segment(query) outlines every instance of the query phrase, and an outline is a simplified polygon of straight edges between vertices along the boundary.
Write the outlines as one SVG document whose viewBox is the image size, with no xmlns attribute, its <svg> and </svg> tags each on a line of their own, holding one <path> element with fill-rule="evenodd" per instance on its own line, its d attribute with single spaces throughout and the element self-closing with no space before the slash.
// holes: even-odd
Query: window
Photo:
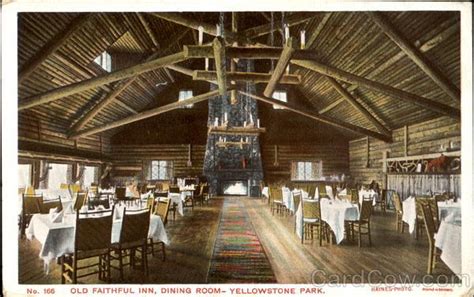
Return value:
<svg viewBox="0 0 474 297">
<path fill-rule="evenodd" d="M 154 160 L 150 162 L 149 176 L 148 174 L 150 180 L 170 180 L 173 176 L 173 162 L 171 161 Z"/>
<path fill-rule="evenodd" d="M 19 164 L 18 173 L 18 187 L 21 188 L 25 188 L 32 185 L 31 181 L 32 173 L 32 165 L 30 164 Z"/>
<path fill-rule="evenodd" d="M 70 176 L 72 172 L 72 165 L 68 164 L 61 164 L 51 163 L 49 166 L 48 179 L 47 188 L 54 189 L 59 189 L 62 183 L 63 184 L 68 184 L 70 180 Z"/>
<path fill-rule="evenodd" d="M 179 96 L 178 101 L 181 101 L 186 100 L 193 97 L 193 91 L 191 90 L 180 90 L 179 92 Z M 189 105 L 184 106 L 184 108 L 192 108 L 193 106 L 193 104 L 189 104 Z"/>
<path fill-rule="evenodd" d="M 99 55 L 99 56 L 94 59 L 94 62 L 100 66 L 105 70 L 108 72 L 111 72 L 111 57 L 109 53 L 105 51 Z"/>
<path fill-rule="evenodd" d="M 296 162 L 292 162 L 291 179 L 294 180 L 304 181 L 309 180 L 317 180 L 323 178 L 322 165 L 322 161 L 318 161 L 314 162 L 310 161 L 298 161 Z"/>
<path fill-rule="evenodd" d="M 272 98 L 283 102 L 286 103 L 287 103 L 287 92 L 285 91 L 275 91 L 272 96 Z M 284 108 L 274 105 L 273 104 L 273 108 L 276 109 L 282 109 Z"/>
<path fill-rule="evenodd" d="M 82 184 L 87 187 L 90 187 L 92 183 L 98 183 L 98 174 L 99 168 L 96 166 L 86 166 L 84 167 L 83 180 Z"/>
</svg>

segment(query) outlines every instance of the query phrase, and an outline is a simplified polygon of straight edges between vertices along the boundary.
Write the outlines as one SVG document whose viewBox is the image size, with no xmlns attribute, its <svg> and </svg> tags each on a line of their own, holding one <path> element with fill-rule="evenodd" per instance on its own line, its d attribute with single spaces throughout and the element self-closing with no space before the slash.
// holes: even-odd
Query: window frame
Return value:
<svg viewBox="0 0 474 297">
<path fill-rule="evenodd" d="M 275 90 L 272 95 L 272 99 L 280 101 L 283 103 L 288 103 L 288 91 L 286 90 Z M 285 101 L 279 98 L 280 97 L 275 97 L 276 94 L 285 94 Z M 276 110 L 282 110 L 285 108 L 274 105 L 273 104 L 273 109 Z"/>
<path fill-rule="evenodd" d="M 291 161 L 290 176 L 291 181 L 299 181 L 303 182 L 310 181 L 317 181 L 322 180 L 324 176 L 323 171 L 323 161 L 321 160 L 294 160 L 296 161 Z M 299 179 L 298 172 L 298 167 L 300 163 L 303 163 L 304 169 L 304 175 L 302 179 Z M 315 177 L 313 180 L 311 177 L 312 173 L 314 170 L 313 171 L 313 166 L 319 166 L 318 170 L 320 170 L 320 175 Z M 307 163 L 311 163 L 311 170 L 308 172 L 306 172 L 306 167 Z M 296 172 L 293 172 L 295 168 Z"/>
<path fill-rule="evenodd" d="M 184 88 L 178 91 L 178 102 L 186 101 L 187 100 L 193 97 L 194 97 L 194 93 L 192 89 Z M 189 104 L 184 106 L 183 106 L 180 108 L 186 109 L 193 108 L 194 106 L 194 104 Z M 189 95 L 189 92 L 191 96 L 184 98 L 181 97 L 181 94 L 184 92 Z"/>
<path fill-rule="evenodd" d="M 173 160 L 153 159 L 149 161 L 147 176 L 147 180 L 150 181 L 168 181 L 174 178 L 174 162 Z M 153 176 L 153 162 L 158 162 L 158 170 L 160 170 L 160 162 L 166 162 L 166 164 L 168 164 L 161 167 L 165 168 L 165 172 L 168 176 L 163 177 L 165 178 L 160 178 L 159 173 L 158 174 L 158 178 L 154 179 Z"/>
<path fill-rule="evenodd" d="M 92 61 L 104 70 L 110 73 L 112 70 L 112 57 L 110 53 L 105 50 L 97 56 L 97 57 Z"/>
</svg>

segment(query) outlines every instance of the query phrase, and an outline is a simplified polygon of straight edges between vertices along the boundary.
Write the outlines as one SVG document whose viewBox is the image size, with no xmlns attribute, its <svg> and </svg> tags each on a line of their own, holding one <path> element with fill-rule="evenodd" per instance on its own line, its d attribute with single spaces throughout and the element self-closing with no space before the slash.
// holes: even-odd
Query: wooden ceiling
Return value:
<svg viewBox="0 0 474 297">
<path fill-rule="evenodd" d="M 305 12 L 285 13 L 284 18 L 290 25 L 291 36 L 298 40 L 301 29 L 306 31 L 306 48 L 317 58 L 313 61 L 291 60 L 290 72 L 302 76 L 302 84 L 290 86 L 295 89 L 299 102 L 305 101 L 300 109 L 307 113 L 300 116 L 363 128 L 362 133 L 338 129 L 344 137 L 353 138 L 364 134 L 366 130 L 386 135 L 396 128 L 430 119 L 444 113 L 459 119 L 460 59 L 460 16 L 458 12 L 385 12 L 374 14 L 362 12 Z M 96 77 L 107 76 L 106 72 L 92 61 L 105 49 L 112 54 L 114 70 L 123 69 L 148 60 L 181 52 L 184 45 L 197 45 L 196 24 L 208 25 L 210 31 L 220 19 L 219 13 L 126 13 L 20 13 L 18 20 L 19 106 L 50 91 Z M 105 125 L 138 114 L 147 109 L 169 103 L 159 96 L 169 88 L 179 86 L 181 75 L 170 69 L 154 67 L 154 70 L 104 84 L 41 104 L 20 108 L 20 124 L 32 116 L 57 127 L 59 131 L 67 135 Z M 274 12 L 274 35 L 269 34 L 271 14 L 267 12 L 238 12 L 238 30 L 248 34 L 238 40 L 269 46 L 273 37 L 273 45 L 282 47 L 281 13 Z M 203 69 L 203 59 L 191 59 L 178 64 L 188 69 Z M 233 15 L 227 12 L 224 16 L 225 28 L 230 31 Z M 211 42 L 215 36 L 205 34 L 204 44 Z M 112 135 L 122 128 L 115 128 L 101 133 Z M 258 67 L 267 72 L 264 62 Z"/>
</svg>

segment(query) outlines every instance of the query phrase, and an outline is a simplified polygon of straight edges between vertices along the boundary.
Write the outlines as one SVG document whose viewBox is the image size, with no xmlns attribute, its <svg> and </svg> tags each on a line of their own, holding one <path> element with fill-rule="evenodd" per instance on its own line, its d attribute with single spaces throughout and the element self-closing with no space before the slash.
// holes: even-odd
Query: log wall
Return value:
<svg viewBox="0 0 474 297">
<path fill-rule="evenodd" d="M 173 161 L 174 167 L 174 176 L 202 176 L 203 163 L 205 150 L 205 145 L 192 145 L 192 166 L 187 167 L 189 145 L 183 145 L 152 144 L 154 145 L 119 145 L 113 146 L 111 155 L 113 164 L 113 168 L 111 174 L 112 179 L 116 181 L 121 181 L 133 178 L 141 179 L 144 161 L 149 160 L 166 160 Z"/>
<path fill-rule="evenodd" d="M 188 151 L 188 145 L 177 145 L 155 144 L 153 145 L 114 145 L 112 148 L 111 158 L 113 163 L 112 175 L 114 180 L 121 181 L 133 178 L 140 178 L 143 171 L 143 161 L 148 160 L 169 160 L 174 161 L 174 172 L 175 176 L 201 176 L 203 171 L 203 163 L 205 151 L 205 145 L 192 145 L 192 167 L 187 167 Z M 325 176 L 329 176 L 333 174 L 349 174 L 348 153 L 348 148 L 347 144 L 341 143 L 342 144 L 322 145 L 304 145 L 300 146 L 292 145 L 284 145 L 278 146 L 278 166 L 274 165 L 274 145 L 262 145 L 262 158 L 265 180 L 268 181 L 290 180 L 290 175 L 291 161 L 314 161 L 323 160 L 323 172 Z"/>
<path fill-rule="evenodd" d="M 388 150 L 388 158 L 399 157 L 405 156 L 405 128 L 399 128 L 392 131 L 393 139 L 393 143 L 387 143 L 371 138 L 369 140 L 369 160 L 367 168 L 367 138 L 356 139 L 349 142 L 349 155 L 350 173 L 355 182 L 365 184 L 375 180 L 384 186 L 385 174 L 382 172 L 383 168 L 383 152 Z M 406 150 L 408 156 L 444 152 L 441 146 L 448 147 L 452 141 L 454 145 L 460 147 L 461 139 L 461 122 L 447 117 L 440 117 L 417 124 L 407 126 L 407 145 Z"/>
<path fill-rule="evenodd" d="M 347 175 L 349 171 L 348 154 L 348 148 L 347 143 L 335 143 L 337 144 L 293 145 L 277 145 L 278 155 L 278 165 L 275 165 L 275 145 L 264 145 L 262 149 L 262 158 L 265 180 L 267 182 L 289 181 L 291 177 L 291 161 L 317 161 L 322 160 L 323 164 L 323 176 L 329 176 L 335 174 L 340 175 L 343 173 Z"/>
</svg>

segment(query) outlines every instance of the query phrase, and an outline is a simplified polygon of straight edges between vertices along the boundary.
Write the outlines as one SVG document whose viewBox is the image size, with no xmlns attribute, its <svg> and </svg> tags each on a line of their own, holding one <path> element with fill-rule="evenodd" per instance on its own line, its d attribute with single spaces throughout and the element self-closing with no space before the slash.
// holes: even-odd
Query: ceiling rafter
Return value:
<svg viewBox="0 0 474 297">
<path fill-rule="evenodd" d="M 172 64 L 186 60 L 184 52 L 180 52 L 173 54 L 129 67 L 106 74 L 86 80 L 54 89 L 41 94 L 31 96 L 20 101 L 18 108 L 20 111 L 34 107 L 43 104 L 47 103 L 75 94 L 113 82 L 131 77 L 140 74 L 166 66 Z"/>
<path fill-rule="evenodd" d="M 100 112 L 109 104 L 112 102 L 121 101 L 119 100 L 115 100 L 119 95 L 137 80 L 140 76 L 140 73 L 128 79 L 119 82 L 113 89 L 109 90 L 108 94 L 101 100 L 90 110 L 81 117 L 67 133 L 70 134 L 75 133 L 84 127 Z M 188 30 L 184 30 L 181 34 L 169 40 L 166 47 L 156 51 L 152 54 L 143 60 L 143 62 L 148 62 L 153 60 L 157 58 L 165 53 L 184 37 Z M 135 115 L 138 112 L 134 111 Z M 170 75 L 171 79 L 173 77 Z"/>
<path fill-rule="evenodd" d="M 138 113 L 139 114 L 134 115 L 96 127 L 74 133 L 69 136 L 70 139 L 75 139 L 102 132 L 125 125 L 142 120 L 148 118 L 183 107 L 187 105 L 194 104 L 207 100 L 212 97 L 219 96 L 219 90 L 215 90 L 209 92 L 192 97 L 184 101 L 179 101 L 175 102 Z"/>
<path fill-rule="evenodd" d="M 460 119 L 460 110 L 445 104 L 414 94 L 374 81 L 367 79 L 329 65 L 314 61 L 296 60 L 292 60 L 291 63 L 296 65 L 345 82 L 353 84 L 357 84 L 362 87 L 364 87 L 372 91 L 383 93 L 392 97 L 409 102 L 438 113 L 444 115 L 457 119 Z"/>
<path fill-rule="evenodd" d="M 328 116 L 321 115 L 316 112 L 310 111 L 300 107 L 288 104 L 278 100 L 245 92 L 239 91 L 241 94 L 269 104 L 275 105 L 293 112 L 312 119 L 335 127 L 357 133 L 362 135 L 369 136 L 376 138 L 385 142 L 392 142 L 392 138 L 390 133 L 389 135 L 380 133 L 358 126 L 341 121 L 337 119 L 326 117 Z"/>
<path fill-rule="evenodd" d="M 381 123 L 374 117 L 373 113 L 370 112 L 365 108 L 341 85 L 335 79 L 331 77 L 325 76 L 326 79 L 331 85 L 343 98 L 345 100 L 350 104 L 370 122 L 381 132 L 385 134 L 389 134 L 392 132 Z"/>
<path fill-rule="evenodd" d="M 420 69 L 432 79 L 448 96 L 457 102 L 460 102 L 460 90 L 444 76 L 434 63 L 429 60 L 409 41 L 402 35 L 382 13 L 378 12 L 367 12 L 373 22 L 377 24 L 382 30 L 393 42 L 397 44 L 402 51 L 416 64 L 420 67 Z"/>
<path fill-rule="evenodd" d="M 280 30 L 279 26 L 272 25 L 272 23 L 268 23 L 266 24 L 247 29 L 241 32 L 248 38 L 254 38 L 258 37 Z M 285 22 L 289 27 L 294 26 L 299 24 L 304 23 L 311 19 L 315 17 L 314 13 L 306 12 L 301 13 L 295 13 L 286 18 L 285 17 Z"/>
<path fill-rule="evenodd" d="M 19 71 L 18 78 L 19 83 L 21 83 L 30 75 L 47 59 L 60 48 L 77 32 L 86 24 L 92 19 L 93 15 L 91 12 L 86 14 L 81 14 L 74 19 L 66 28 L 51 39 L 46 45 L 21 67 Z"/>
<path fill-rule="evenodd" d="M 159 48 L 160 46 L 160 45 L 150 25 L 143 14 L 144 13 L 137 13 L 137 17 L 147 33 L 155 48 Z"/>
<path fill-rule="evenodd" d="M 281 53 L 281 55 L 274 70 L 268 83 L 263 93 L 267 97 L 271 97 L 276 87 L 283 75 L 289 64 L 291 58 L 295 50 L 296 43 L 294 38 L 290 37 L 287 41 Z"/>
</svg>

